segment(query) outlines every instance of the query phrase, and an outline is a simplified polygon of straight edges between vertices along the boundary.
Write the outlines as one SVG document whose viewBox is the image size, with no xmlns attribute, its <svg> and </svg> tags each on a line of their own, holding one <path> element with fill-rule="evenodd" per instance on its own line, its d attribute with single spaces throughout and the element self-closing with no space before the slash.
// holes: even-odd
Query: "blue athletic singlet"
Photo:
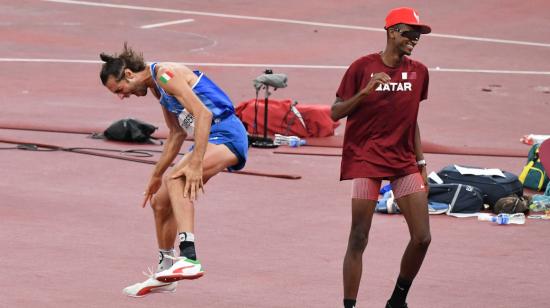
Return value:
<svg viewBox="0 0 550 308">
<path fill-rule="evenodd" d="M 193 85 L 192 90 L 203 103 L 212 113 L 214 119 L 222 119 L 230 115 L 235 113 L 235 111 L 232 103 L 228 96 L 214 83 L 203 73 L 197 70 L 192 72 L 198 77 L 198 81 Z M 169 111 L 178 115 L 185 109 L 176 98 L 166 93 L 156 82 L 156 75 L 155 68 L 157 63 L 152 63 L 150 67 L 153 79 L 160 94 L 161 94 L 160 103 Z"/>
<path fill-rule="evenodd" d="M 247 160 L 248 144 L 248 140 L 247 133 L 240 119 L 236 117 L 235 110 L 231 101 L 227 95 L 213 82 L 203 73 L 199 71 L 192 71 L 198 78 L 197 82 L 193 85 L 192 90 L 207 108 L 212 112 L 213 118 L 208 142 L 215 144 L 224 144 L 236 155 L 239 160 L 237 164 L 228 168 L 230 170 L 239 170 L 243 168 Z M 156 87 L 160 94 L 160 104 L 169 111 L 175 114 L 181 126 L 183 125 L 181 115 L 188 113 L 177 99 L 164 91 L 164 89 L 157 84 L 155 68 L 157 63 L 150 64 L 151 73 Z"/>
</svg>

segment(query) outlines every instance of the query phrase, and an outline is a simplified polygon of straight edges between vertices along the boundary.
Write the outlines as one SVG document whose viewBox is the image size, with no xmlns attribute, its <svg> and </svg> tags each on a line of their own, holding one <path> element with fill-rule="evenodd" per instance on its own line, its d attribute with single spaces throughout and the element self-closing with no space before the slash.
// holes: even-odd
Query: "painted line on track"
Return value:
<svg viewBox="0 0 550 308">
<path fill-rule="evenodd" d="M 333 65 L 310 65 L 288 64 L 266 64 L 244 63 L 224 63 L 202 62 L 179 62 L 179 63 L 190 66 L 217 67 L 248 68 L 275 68 L 298 69 L 327 69 L 344 70 L 348 68 L 348 66 Z M 550 75 L 550 71 L 535 71 L 513 70 L 500 70 L 478 69 L 452 68 L 446 68 L 436 67 L 434 68 L 429 68 L 429 71 L 436 72 L 465 73 L 501 74 L 532 75 Z M 17 62 L 38 63 L 64 63 L 87 64 L 102 64 L 103 62 L 99 60 L 58 59 L 38 58 L 0 58 L 0 62 L 13 63 Z"/>
<path fill-rule="evenodd" d="M 252 16 L 196 11 L 139 6 L 94 2 L 88 1 L 66 0 L 43 0 L 41 1 L 59 3 L 80 5 L 102 7 L 114 8 L 134 10 L 183 14 L 215 17 L 226 18 L 272 22 L 306 25 L 313 26 L 357 30 L 361 30 L 381 32 L 385 32 L 385 30 L 380 28 L 338 24 L 300 20 Z M 489 38 L 469 36 L 465 36 L 445 34 L 431 33 L 430 36 L 435 37 L 483 42 L 509 44 L 544 47 L 550 47 L 550 43 L 535 42 Z"/>
<path fill-rule="evenodd" d="M 144 29 L 148 29 L 161 27 L 178 24 L 194 22 L 194 19 L 185 19 L 181 20 L 178 20 L 160 23 L 145 25 L 144 25 L 139 28 Z"/>
</svg>

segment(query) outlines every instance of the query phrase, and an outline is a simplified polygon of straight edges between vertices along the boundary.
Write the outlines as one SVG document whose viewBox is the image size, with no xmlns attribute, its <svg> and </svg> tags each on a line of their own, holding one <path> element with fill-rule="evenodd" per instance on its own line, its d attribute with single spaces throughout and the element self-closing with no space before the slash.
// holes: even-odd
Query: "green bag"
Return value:
<svg viewBox="0 0 550 308">
<path fill-rule="evenodd" d="M 543 166 L 540 161 L 539 154 L 539 150 L 540 144 L 534 144 L 529 151 L 527 163 L 520 175 L 519 179 L 523 186 L 534 190 L 541 191 L 545 189 L 548 184 L 549 180 L 548 176 Z"/>
</svg>

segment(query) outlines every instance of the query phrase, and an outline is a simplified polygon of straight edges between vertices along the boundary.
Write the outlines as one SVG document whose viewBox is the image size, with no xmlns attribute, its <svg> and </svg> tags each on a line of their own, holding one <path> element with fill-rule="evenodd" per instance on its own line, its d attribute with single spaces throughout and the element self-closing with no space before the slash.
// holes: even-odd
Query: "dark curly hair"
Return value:
<svg viewBox="0 0 550 308">
<path fill-rule="evenodd" d="M 119 55 L 115 54 L 113 55 L 109 55 L 105 53 L 101 53 L 100 56 L 101 60 L 105 62 L 102 66 L 100 73 L 100 77 L 104 86 L 111 75 L 118 81 L 122 80 L 124 76 L 124 69 L 127 68 L 134 72 L 139 72 L 144 70 L 146 66 L 142 53 L 138 53 L 131 48 L 127 46 L 127 43 L 125 41 L 122 53 Z"/>
</svg>

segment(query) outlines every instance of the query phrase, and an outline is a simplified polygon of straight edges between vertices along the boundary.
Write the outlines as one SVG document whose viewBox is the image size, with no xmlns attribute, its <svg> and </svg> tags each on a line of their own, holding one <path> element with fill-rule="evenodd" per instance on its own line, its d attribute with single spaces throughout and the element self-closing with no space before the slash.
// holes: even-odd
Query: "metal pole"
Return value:
<svg viewBox="0 0 550 308">
<path fill-rule="evenodd" d="M 267 142 L 267 138 L 268 122 L 268 98 L 270 94 L 269 91 L 269 86 L 266 85 L 265 87 L 265 91 L 264 110 L 264 133 L 263 138 L 264 136 L 264 141 Z"/>
</svg>

